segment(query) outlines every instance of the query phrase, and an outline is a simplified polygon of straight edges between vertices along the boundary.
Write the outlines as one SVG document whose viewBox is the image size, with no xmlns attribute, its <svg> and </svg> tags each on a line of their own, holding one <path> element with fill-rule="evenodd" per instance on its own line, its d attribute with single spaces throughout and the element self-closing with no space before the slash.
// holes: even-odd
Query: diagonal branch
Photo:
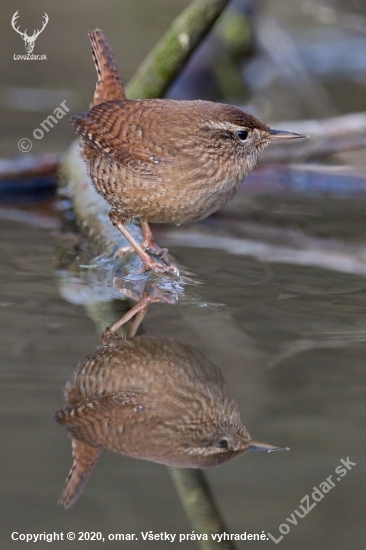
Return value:
<svg viewBox="0 0 366 550">
<path fill-rule="evenodd" d="M 131 99 L 138 98 L 157 98 L 162 97 L 169 86 L 178 75 L 188 60 L 208 33 L 230 0 L 193 0 L 191 4 L 174 20 L 169 29 L 141 64 L 126 89 L 127 96 Z"/>
</svg>

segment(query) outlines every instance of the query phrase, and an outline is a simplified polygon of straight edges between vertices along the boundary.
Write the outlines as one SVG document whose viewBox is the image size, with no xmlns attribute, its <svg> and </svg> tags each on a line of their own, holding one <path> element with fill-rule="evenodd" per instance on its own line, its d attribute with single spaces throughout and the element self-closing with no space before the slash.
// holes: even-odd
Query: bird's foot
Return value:
<svg viewBox="0 0 366 550">
<path fill-rule="evenodd" d="M 154 241 L 147 222 L 142 221 L 142 225 L 144 236 L 144 241 L 142 245 L 134 238 L 125 226 L 125 220 L 121 218 L 118 212 L 112 209 L 109 214 L 111 220 L 114 226 L 118 228 L 121 233 L 131 245 L 141 258 L 144 266 L 144 271 L 151 270 L 155 272 L 171 273 L 179 277 L 179 271 L 175 266 L 171 266 L 168 259 L 166 259 L 167 249 L 161 249 Z M 161 261 L 158 261 L 151 257 L 145 249 L 145 246 L 153 251 L 151 252 Z"/>
<path fill-rule="evenodd" d="M 168 265 L 170 265 L 170 262 L 167 256 L 168 254 L 168 249 L 166 248 L 162 248 L 154 241 L 150 241 L 152 240 L 147 241 L 145 240 L 142 244 L 142 248 L 146 251 L 151 253 L 161 259 Z"/>
<path fill-rule="evenodd" d="M 166 272 L 171 273 L 178 277 L 179 275 L 179 270 L 175 267 L 171 265 L 166 255 L 167 255 L 168 249 L 159 249 L 159 253 L 153 251 L 149 248 L 146 250 L 143 246 L 144 255 L 142 256 L 132 247 L 121 247 L 114 253 L 113 257 L 113 261 L 114 261 L 128 253 L 134 252 L 140 255 L 141 260 L 143 263 L 143 271 L 147 271 L 151 270 L 155 272 L 163 273 Z M 154 259 L 150 254 L 151 254 L 158 259 Z"/>
<path fill-rule="evenodd" d="M 142 245 L 143 249 L 148 253 L 151 254 L 156 257 L 164 263 L 165 265 L 170 266 L 170 261 L 168 255 L 168 249 L 166 248 L 161 248 L 155 243 L 154 242 L 154 247 L 150 246 L 150 243 L 145 243 L 145 241 Z"/>
<path fill-rule="evenodd" d="M 146 220 L 140 219 L 141 226 L 143 234 L 143 239 L 142 248 L 146 251 L 151 252 L 155 256 L 163 260 L 166 265 L 171 265 L 168 256 L 167 258 L 168 252 L 168 248 L 161 248 L 155 241 L 152 233 L 148 223 Z"/>
<path fill-rule="evenodd" d="M 144 266 L 145 271 L 151 270 L 158 273 L 170 273 L 178 277 L 179 277 L 179 272 L 178 268 L 173 265 L 168 264 L 164 262 L 157 261 L 152 258 L 148 255 L 148 258 L 142 258 Z"/>
</svg>

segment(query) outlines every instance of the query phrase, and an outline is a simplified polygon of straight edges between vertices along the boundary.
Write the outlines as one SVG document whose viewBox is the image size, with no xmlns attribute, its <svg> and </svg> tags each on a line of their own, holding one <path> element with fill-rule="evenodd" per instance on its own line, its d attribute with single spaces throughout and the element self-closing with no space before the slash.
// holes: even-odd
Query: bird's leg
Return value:
<svg viewBox="0 0 366 550">
<path fill-rule="evenodd" d="M 135 336 L 136 332 L 146 313 L 151 303 L 157 302 L 161 301 L 160 298 L 155 298 L 147 294 L 145 294 L 136 305 L 132 308 L 124 315 L 110 327 L 108 327 L 102 335 L 102 339 L 105 344 L 117 333 L 121 326 L 128 322 L 130 319 L 136 315 L 136 317 L 132 325 L 129 333 L 129 337 Z"/>
<path fill-rule="evenodd" d="M 143 308 L 137 313 L 135 318 L 132 324 L 129 332 L 128 337 L 131 338 L 135 336 L 139 327 L 145 316 L 147 312 L 148 308 L 150 304 L 147 305 L 147 306 Z"/>
<path fill-rule="evenodd" d="M 139 255 L 144 265 L 144 270 L 151 270 L 157 272 L 170 272 L 178 276 L 179 272 L 177 268 L 173 266 L 163 264 L 152 259 L 149 255 L 143 248 L 136 240 L 127 229 L 125 225 L 125 221 L 121 218 L 119 214 L 116 210 L 112 209 L 109 214 L 109 216 L 114 226 L 117 227 L 122 234 L 135 250 Z"/>
<path fill-rule="evenodd" d="M 143 234 L 144 241 L 143 242 L 143 248 L 150 250 L 155 254 L 165 260 L 163 261 L 169 265 L 169 263 L 167 256 L 168 252 L 168 248 L 161 248 L 155 241 L 148 223 L 146 220 L 140 218 L 140 222 Z"/>
</svg>

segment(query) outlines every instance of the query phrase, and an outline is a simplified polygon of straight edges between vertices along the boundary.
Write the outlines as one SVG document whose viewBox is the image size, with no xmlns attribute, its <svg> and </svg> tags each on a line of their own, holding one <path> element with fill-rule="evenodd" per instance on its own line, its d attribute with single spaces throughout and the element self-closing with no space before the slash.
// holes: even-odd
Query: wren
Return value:
<svg viewBox="0 0 366 550">
<path fill-rule="evenodd" d="M 221 464 L 245 453 L 250 449 L 272 451 L 281 449 L 272 445 L 253 442 L 240 417 L 239 409 L 231 397 L 227 386 L 219 369 L 194 348 L 171 339 L 142 336 L 126 339 L 109 333 L 104 344 L 82 360 L 72 378 L 66 385 L 65 396 L 69 406 L 55 413 L 54 420 L 67 429 L 72 439 L 73 464 L 59 502 L 66 508 L 70 507 L 80 495 L 101 452 L 104 449 L 132 457 L 184 468 L 206 468 Z"/>
<path fill-rule="evenodd" d="M 146 251 L 150 250 L 162 258 L 167 253 L 154 242 L 148 222 L 161 223 L 171 222 L 178 224 L 201 220 L 216 211 L 228 202 L 238 190 L 243 180 L 255 166 L 261 153 L 273 139 L 306 137 L 289 131 L 274 130 L 250 114 L 234 106 L 198 100 L 190 101 L 178 101 L 165 99 L 127 100 L 114 55 L 102 30 L 89 31 L 92 52 L 98 75 L 98 79 L 92 107 L 89 112 L 77 114 L 71 118 L 71 123 L 83 142 L 83 156 L 91 179 L 96 189 L 111 206 L 110 218 L 140 256 L 146 269 L 177 272 L 176 268 L 167 262 L 156 261 Z M 134 218 L 140 218 L 144 241 L 142 245 L 136 241 L 127 229 L 125 223 Z"/>
</svg>

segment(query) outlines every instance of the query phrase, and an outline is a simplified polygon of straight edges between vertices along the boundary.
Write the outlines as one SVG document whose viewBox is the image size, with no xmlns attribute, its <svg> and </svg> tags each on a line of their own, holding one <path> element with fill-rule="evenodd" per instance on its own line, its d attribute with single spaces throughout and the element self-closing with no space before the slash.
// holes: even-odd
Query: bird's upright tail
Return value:
<svg viewBox="0 0 366 550">
<path fill-rule="evenodd" d="M 97 29 L 88 32 L 91 44 L 91 50 L 98 75 L 98 79 L 92 105 L 93 107 L 103 102 L 115 100 L 122 100 L 126 99 L 124 87 L 120 76 L 119 75 L 117 64 L 112 50 L 103 31 Z"/>
</svg>

